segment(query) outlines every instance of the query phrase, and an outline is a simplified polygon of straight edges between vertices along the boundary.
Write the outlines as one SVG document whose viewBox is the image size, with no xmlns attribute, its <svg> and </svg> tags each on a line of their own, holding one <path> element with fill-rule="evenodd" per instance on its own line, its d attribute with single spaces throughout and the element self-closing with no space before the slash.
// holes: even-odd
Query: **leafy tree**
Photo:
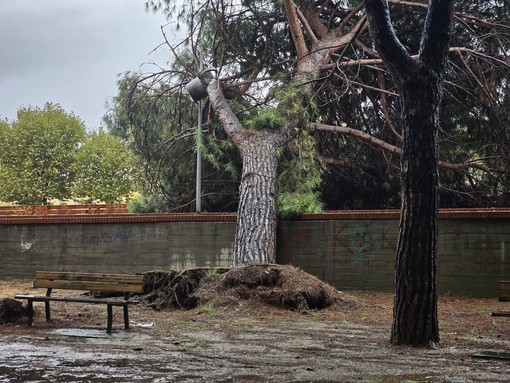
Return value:
<svg viewBox="0 0 510 383">
<path fill-rule="evenodd" d="M 11 123 L 0 121 L 0 199 L 25 204 L 47 204 L 53 199 L 64 200 L 76 197 L 88 202 L 98 201 L 113 202 L 129 193 L 133 188 L 133 182 L 136 175 L 136 169 L 134 156 L 120 139 L 101 131 L 88 133 L 82 121 L 71 113 L 66 113 L 59 105 L 48 103 L 42 109 L 32 107 L 19 109 L 17 119 Z"/>
<path fill-rule="evenodd" d="M 19 109 L 17 116 L 17 120 L 9 125 L 3 122 L 0 140 L 0 195 L 3 200 L 15 201 L 21 204 L 47 204 L 51 198 L 65 199 L 71 197 L 71 185 L 75 179 L 75 174 L 72 169 L 80 142 L 84 139 L 86 132 L 83 122 L 72 114 L 68 114 L 57 104 L 47 103 L 42 109 L 29 107 Z"/>
<path fill-rule="evenodd" d="M 135 157 L 125 144 L 118 138 L 100 130 L 91 133 L 87 136 L 77 152 L 73 170 L 76 176 L 72 189 L 72 195 L 89 203 L 96 202 L 114 203 L 118 201 L 120 197 L 124 197 L 134 190 L 134 184 L 138 176 Z"/>
</svg>

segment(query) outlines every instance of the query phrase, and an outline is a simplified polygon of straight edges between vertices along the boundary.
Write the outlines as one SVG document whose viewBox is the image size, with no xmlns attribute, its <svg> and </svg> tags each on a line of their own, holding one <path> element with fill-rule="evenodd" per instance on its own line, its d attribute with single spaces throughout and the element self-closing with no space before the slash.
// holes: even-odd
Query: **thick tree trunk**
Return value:
<svg viewBox="0 0 510 383">
<path fill-rule="evenodd" d="M 243 167 L 240 188 L 240 197 L 237 215 L 237 219 L 233 265 L 260 264 L 275 263 L 277 217 L 277 197 L 276 188 L 278 161 L 277 151 L 286 143 L 285 135 L 277 132 L 245 130 L 225 100 L 219 83 L 213 83 L 207 88 L 211 103 L 231 140 L 235 143 L 241 153 L 243 161 Z"/>
<path fill-rule="evenodd" d="M 394 319 L 391 337 L 392 344 L 406 344 L 436 348 L 439 342 L 439 334 L 437 314 L 436 273 L 437 222 L 438 206 L 437 136 L 439 123 L 439 102 L 441 98 L 440 83 L 432 76 L 422 74 L 416 76 L 413 81 L 402 83 L 401 92 L 403 111 L 404 134 L 401 160 L 402 168 L 402 208 L 396 259 Z"/>
<path fill-rule="evenodd" d="M 387 0 L 365 0 L 370 31 L 377 50 L 393 76 L 401 98 L 403 141 L 401 160 L 402 194 L 402 207 L 396 261 L 394 318 L 391 337 L 391 343 L 437 348 L 439 341 L 436 283 L 438 192 L 438 144 L 439 114 L 442 95 L 442 81 L 450 34 L 450 28 L 453 15 L 453 0 L 429 0 L 427 15 L 421 41 L 418 61 L 413 59 L 398 39 L 392 26 Z"/>
<path fill-rule="evenodd" d="M 250 132 L 240 147 L 242 154 L 243 164 L 242 177 L 240 187 L 240 196 L 237 217 L 236 235 L 234 249 L 234 265 L 275 263 L 277 214 L 276 183 L 278 161 L 276 153 L 279 146 L 279 136 L 272 133 Z"/>
</svg>

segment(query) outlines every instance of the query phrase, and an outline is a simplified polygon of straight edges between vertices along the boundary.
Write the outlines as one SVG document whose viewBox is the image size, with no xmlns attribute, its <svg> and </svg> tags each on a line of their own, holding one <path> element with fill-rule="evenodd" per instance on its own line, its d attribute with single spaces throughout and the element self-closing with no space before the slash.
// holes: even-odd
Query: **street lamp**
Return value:
<svg viewBox="0 0 510 383">
<path fill-rule="evenodd" d="M 202 62 L 200 62 L 200 71 L 197 76 L 186 85 L 186 89 L 194 101 L 198 103 L 198 121 L 197 144 L 197 159 L 196 182 L 196 211 L 197 213 L 201 212 L 201 169 L 202 171 L 200 149 L 202 141 L 202 137 L 201 133 L 202 127 L 202 100 L 207 97 L 207 87 L 211 81 L 213 81 L 217 76 L 217 69 L 213 68 L 202 70 Z"/>
</svg>

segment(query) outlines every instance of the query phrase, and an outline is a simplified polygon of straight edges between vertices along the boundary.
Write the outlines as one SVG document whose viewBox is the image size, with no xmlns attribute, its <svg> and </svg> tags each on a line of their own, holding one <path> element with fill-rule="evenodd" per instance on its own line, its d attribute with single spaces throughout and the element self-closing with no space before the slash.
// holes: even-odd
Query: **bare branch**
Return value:
<svg viewBox="0 0 510 383">
<path fill-rule="evenodd" d="M 419 56 L 422 63 L 439 74 L 443 74 L 450 38 L 451 24 L 453 16 L 453 0 L 437 0 L 433 1 L 429 1 L 429 7 L 421 40 Z"/>
<path fill-rule="evenodd" d="M 401 155 L 401 149 L 394 145 L 388 143 L 362 131 L 344 126 L 335 126 L 317 123 L 311 123 L 310 126 L 313 130 L 323 131 L 342 134 L 356 138 L 368 144 L 376 147 L 392 154 Z M 439 160 L 438 165 L 443 168 L 459 170 L 466 170 L 471 168 L 480 170 L 489 173 L 500 172 L 498 173 L 509 174 L 509 172 L 502 169 L 497 169 L 489 168 L 478 163 L 479 160 L 471 160 L 460 163 L 451 163 Z"/>
<path fill-rule="evenodd" d="M 320 42 L 319 41 L 311 27 L 307 19 L 300 10 L 299 8 L 295 7 L 296 12 L 301 23 L 312 43 L 312 45 L 316 45 Z"/>
<path fill-rule="evenodd" d="M 409 73 L 416 67 L 416 63 L 411 57 L 396 35 L 390 17 L 387 0 L 366 0 L 365 4 L 369 21 L 369 27 L 371 35 L 378 52 L 380 53 L 394 75 L 397 74 Z"/>
<path fill-rule="evenodd" d="M 391 153 L 400 155 L 402 150 L 398 147 L 390 144 L 371 135 L 360 130 L 351 128 L 344 126 L 335 126 L 318 123 L 313 123 L 309 126 L 315 130 L 337 133 L 350 136 L 357 138 L 366 143 L 377 147 Z"/>
<path fill-rule="evenodd" d="M 308 52 L 305 41 L 303 33 L 299 25 L 299 18 L 297 14 L 296 8 L 293 0 L 283 0 L 283 4 L 289 25 L 289 27 L 294 43 L 297 52 L 298 60 L 305 56 Z"/>
</svg>

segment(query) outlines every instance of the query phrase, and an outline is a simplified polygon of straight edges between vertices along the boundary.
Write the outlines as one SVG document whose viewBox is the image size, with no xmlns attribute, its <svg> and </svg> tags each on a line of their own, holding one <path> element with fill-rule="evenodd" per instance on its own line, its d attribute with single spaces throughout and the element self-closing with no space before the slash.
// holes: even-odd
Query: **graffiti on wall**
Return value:
<svg viewBox="0 0 510 383">
<path fill-rule="evenodd" d="M 19 249 L 21 253 L 29 253 L 35 255 L 53 254 L 54 256 L 58 256 L 62 254 L 62 250 L 58 243 L 54 241 L 54 238 L 43 240 L 38 239 L 37 235 L 34 231 L 24 227 L 22 230 L 20 237 L 20 244 Z"/>
<path fill-rule="evenodd" d="M 352 262 L 357 265 L 366 264 L 382 256 L 383 251 L 396 249 L 388 240 L 388 235 L 391 229 L 390 227 L 382 227 L 375 230 L 372 225 L 358 224 L 354 226 L 350 223 L 340 224 L 334 223 L 333 228 L 332 248 L 334 256 L 346 253 L 352 257 Z"/>
<path fill-rule="evenodd" d="M 356 228 L 353 235 L 351 239 L 351 246 L 354 257 L 353 264 L 360 264 L 367 263 L 379 256 L 380 254 L 375 251 L 378 244 L 376 239 L 371 231 L 365 226 L 361 225 Z"/>
<path fill-rule="evenodd" d="M 123 229 L 119 229 L 115 231 L 107 231 L 105 230 L 92 233 L 84 233 L 81 238 L 81 242 L 90 245 L 96 245 L 127 241 L 129 239 L 131 232 L 131 228 L 125 228 Z"/>
</svg>

